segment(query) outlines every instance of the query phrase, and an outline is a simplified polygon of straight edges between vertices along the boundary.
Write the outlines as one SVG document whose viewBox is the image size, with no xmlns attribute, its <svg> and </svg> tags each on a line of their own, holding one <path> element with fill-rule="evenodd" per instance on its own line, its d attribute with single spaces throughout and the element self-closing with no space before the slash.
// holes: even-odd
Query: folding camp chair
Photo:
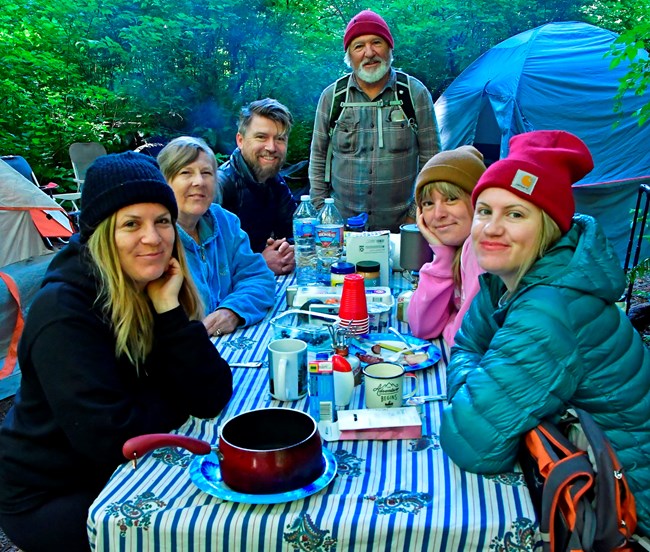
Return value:
<svg viewBox="0 0 650 552">
<path fill-rule="evenodd" d="M 76 212 L 80 211 L 77 203 L 82 195 L 80 191 L 84 181 L 86 172 L 88 168 L 97 157 L 106 154 L 106 150 L 102 144 L 95 142 L 78 142 L 72 144 L 69 148 L 69 153 L 74 173 L 74 179 L 77 184 L 77 191 L 73 192 L 53 195 L 54 199 L 61 204 L 67 201 L 71 203 L 72 207 L 71 211 Z"/>
<path fill-rule="evenodd" d="M 633 217 L 629 240 L 625 259 L 624 270 L 626 274 L 639 265 L 642 244 L 643 240 L 648 238 L 645 234 L 646 225 L 650 209 L 650 181 L 646 184 L 641 184 L 639 187 L 636 205 Z M 629 282 L 625 297 L 625 312 L 629 313 L 634 283 L 634 278 Z M 634 249 L 634 255 L 631 254 Z"/>
</svg>

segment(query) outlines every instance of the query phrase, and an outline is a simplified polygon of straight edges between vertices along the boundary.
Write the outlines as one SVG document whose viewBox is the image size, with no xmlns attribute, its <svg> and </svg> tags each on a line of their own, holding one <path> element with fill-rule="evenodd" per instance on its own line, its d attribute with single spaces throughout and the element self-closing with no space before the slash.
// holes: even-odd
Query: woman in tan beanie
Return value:
<svg viewBox="0 0 650 552">
<path fill-rule="evenodd" d="M 475 147 L 466 145 L 453 150 L 438 153 L 426 163 L 417 178 L 415 195 L 418 227 L 434 253 L 433 261 L 424 265 L 420 271 L 419 284 L 411 299 L 408 311 L 408 318 L 412 333 L 417 337 L 429 339 L 442 335 L 449 346 L 454 345 L 454 338 L 464 315 L 479 288 L 478 277 L 482 271 L 477 263 L 469 239 L 473 215 L 471 193 L 478 180 L 485 171 L 482 154 Z"/>
</svg>

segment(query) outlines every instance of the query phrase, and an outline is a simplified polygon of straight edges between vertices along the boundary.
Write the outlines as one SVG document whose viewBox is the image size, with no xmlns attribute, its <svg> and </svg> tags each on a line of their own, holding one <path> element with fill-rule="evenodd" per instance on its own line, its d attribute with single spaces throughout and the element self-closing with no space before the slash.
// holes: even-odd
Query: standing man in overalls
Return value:
<svg viewBox="0 0 650 552">
<path fill-rule="evenodd" d="M 368 9 L 356 15 L 347 26 L 344 37 L 345 62 L 354 71 L 328 86 L 321 95 L 316 114 L 310 156 L 309 174 L 312 200 L 316 208 L 320 209 L 325 198 L 333 196 L 337 208 L 345 218 L 367 212 L 369 230 L 388 229 L 397 233 L 401 224 L 415 220 L 414 183 L 420 168 L 440 149 L 438 132 L 430 93 L 418 79 L 392 68 L 394 41 L 388 26 L 381 16 Z"/>
</svg>

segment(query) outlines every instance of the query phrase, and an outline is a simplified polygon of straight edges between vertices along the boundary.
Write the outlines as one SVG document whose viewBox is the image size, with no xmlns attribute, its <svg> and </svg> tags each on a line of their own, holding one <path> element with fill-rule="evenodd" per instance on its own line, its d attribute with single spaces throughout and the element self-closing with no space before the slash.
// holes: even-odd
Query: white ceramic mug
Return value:
<svg viewBox="0 0 650 552">
<path fill-rule="evenodd" d="M 308 386 L 308 373 L 307 344 L 302 340 L 287 338 L 273 341 L 267 347 L 268 353 L 270 393 L 275 399 L 283 401 L 291 401 L 296 400 L 306 395 Z"/>
<path fill-rule="evenodd" d="M 417 377 L 413 374 L 406 374 L 404 367 L 398 364 L 385 362 L 370 364 L 363 369 L 364 377 L 364 381 L 365 403 L 367 408 L 396 408 L 402 406 L 404 400 L 414 396 L 417 390 Z M 404 380 L 407 378 L 412 379 L 414 386 L 412 391 L 404 396 L 403 390 Z"/>
</svg>

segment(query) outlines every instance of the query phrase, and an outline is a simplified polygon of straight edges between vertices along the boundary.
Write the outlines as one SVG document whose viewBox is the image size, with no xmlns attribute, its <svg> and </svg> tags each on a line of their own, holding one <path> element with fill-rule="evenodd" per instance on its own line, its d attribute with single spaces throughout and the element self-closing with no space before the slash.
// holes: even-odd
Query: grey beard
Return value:
<svg viewBox="0 0 650 552">
<path fill-rule="evenodd" d="M 361 80 L 368 83 L 375 83 L 383 79 L 390 69 L 390 65 L 386 61 L 382 60 L 380 67 L 375 70 L 371 72 L 365 70 L 363 66 L 359 66 L 356 72 L 356 76 Z"/>
</svg>

